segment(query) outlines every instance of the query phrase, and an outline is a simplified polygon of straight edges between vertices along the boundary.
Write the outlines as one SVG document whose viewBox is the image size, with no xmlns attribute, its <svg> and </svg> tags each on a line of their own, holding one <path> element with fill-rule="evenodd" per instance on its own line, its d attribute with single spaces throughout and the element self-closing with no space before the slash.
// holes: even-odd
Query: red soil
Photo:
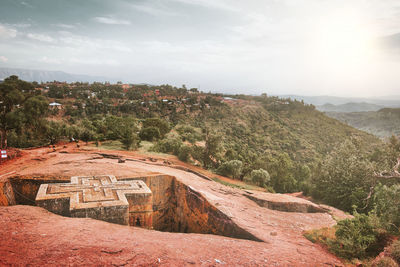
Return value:
<svg viewBox="0 0 400 267">
<path fill-rule="evenodd" d="M 261 207 L 251 200 L 245 197 L 242 190 L 228 187 L 202 178 L 195 174 L 162 165 L 162 161 L 154 163 L 135 161 L 120 163 L 115 159 L 103 158 L 96 153 L 116 154 L 133 160 L 144 156 L 130 152 L 97 150 L 92 148 L 77 149 L 72 144 L 53 153 L 48 147 L 23 152 L 25 155 L 2 166 L 0 170 L 0 181 L 15 175 L 25 175 L 60 176 L 112 174 L 118 177 L 125 177 L 152 172 L 157 172 L 172 175 L 201 194 L 212 204 L 231 218 L 236 224 L 264 241 L 260 242 L 241 240 L 212 235 L 167 233 L 117 225 L 89 219 L 66 218 L 55 215 L 36 207 L 22 206 L 0 207 L 0 233 L 2 237 L 0 241 L 0 264 L 23 265 L 29 264 L 38 265 L 157 265 L 171 266 L 198 265 L 210 266 L 222 264 L 229 266 L 237 265 L 250 266 L 327 266 L 342 265 L 338 259 L 320 247 L 304 238 L 302 234 L 304 230 L 331 226 L 336 223 L 328 213 L 304 213 L 282 212 Z M 296 197 L 278 195 L 274 196 L 268 196 L 284 202 L 288 197 L 292 201 L 296 201 Z M 257 197 L 263 197 L 263 192 L 257 192 Z M 195 168 L 205 174 L 208 172 Z M 301 203 L 307 200 L 299 199 Z"/>
</svg>

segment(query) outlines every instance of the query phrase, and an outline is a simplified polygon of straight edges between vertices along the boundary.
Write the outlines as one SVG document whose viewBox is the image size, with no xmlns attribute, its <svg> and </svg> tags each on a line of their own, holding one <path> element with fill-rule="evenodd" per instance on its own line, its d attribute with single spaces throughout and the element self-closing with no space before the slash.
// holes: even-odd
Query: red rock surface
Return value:
<svg viewBox="0 0 400 267">
<path fill-rule="evenodd" d="M 341 265 L 340 261 L 320 247 L 304 238 L 301 232 L 305 230 L 335 225 L 335 222 L 328 213 L 308 213 L 282 212 L 261 207 L 251 200 L 245 197 L 243 190 L 227 187 L 216 182 L 206 180 L 195 174 L 165 166 L 137 161 L 127 161 L 119 164 L 117 159 L 102 158 L 96 150 L 77 150 L 70 146 L 61 150 L 69 153 L 51 152 L 47 147 L 29 151 L 21 158 L 3 165 L 0 171 L 0 182 L 10 176 L 21 175 L 59 176 L 112 174 L 118 177 L 125 177 L 152 172 L 157 172 L 175 176 L 178 180 L 204 196 L 209 202 L 231 218 L 236 224 L 265 242 L 258 242 L 228 238 L 219 236 L 195 234 L 166 233 L 116 225 L 89 219 L 76 219 L 60 217 L 36 207 L 24 206 L 0 207 L 1 238 L 0 245 L 0 263 L 22 265 L 28 264 L 41 265 L 46 263 L 50 265 L 66 264 L 149 265 L 179 266 L 184 265 L 218 265 L 224 263 L 228 266 L 236 265 L 253 266 L 318 266 Z M 107 151 L 107 153 L 118 154 L 132 159 L 144 157 L 130 152 Z M 268 195 L 268 199 L 296 201 L 295 197 L 285 196 L 281 199 L 279 195 L 274 196 Z M 263 197 L 263 193 L 257 193 L 257 197 Z M 303 199 L 298 201 L 304 203 Z"/>
</svg>

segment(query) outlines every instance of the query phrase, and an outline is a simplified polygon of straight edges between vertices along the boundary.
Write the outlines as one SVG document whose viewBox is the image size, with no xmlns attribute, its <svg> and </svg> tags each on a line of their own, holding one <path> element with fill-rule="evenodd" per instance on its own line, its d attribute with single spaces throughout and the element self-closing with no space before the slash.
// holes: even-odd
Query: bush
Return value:
<svg viewBox="0 0 400 267">
<path fill-rule="evenodd" d="M 136 149 L 138 148 L 140 143 L 140 139 L 138 137 L 135 133 L 133 133 L 131 129 L 125 129 L 121 134 L 121 138 L 120 140 L 122 144 L 122 147 L 127 150 Z"/>
<path fill-rule="evenodd" d="M 190 160 L 191 148 L 188 146 L 184 145 L 183 144 L 180 148 L 178 156 L 178 159 L 182 161 L 187 162 Z"/>
<path fill-rule="evenodd" d="M 158 141 L 151 149 L 152 151 L 164 153 L 173 153 L 174 155 L 178 155 L 181 147 L 183 143 L 182 142 L 179 138 L 168 138 Z"/>
<path fill-rule="evenodd" d="M 139 134 L 140 138 L 143 140 L 151 141 L 159 139 L 161 135 L 159 130 L 157 127 L 149 126 L 151 127 L 143 128 L 142 128 Z"/>
<path fill-rule="evenodd" d="M 95 139 L 94 138 L 94 132 L 93 132 L 90 130 L 86 129 L 81 133 L 80 138 L 81 140 L 87 143 L 91 140 Z"/>
<path fill-rule="evenodd" d="M 356 143 L 350 140 L 346 140 L 339 148 L 328 155 L 320 166 L 316 170 L 313 176 L 312 182 L 315 186 L 312 193 L 313 197 L 322 200 L 327 204 L 343 210 L 351 212 L 354 204 L 359 208 L 365 207 L 365 200 L 373 183 L 373 166 L 362 154 Z"/>
<path fill-rule="evenodd" d="M 52 145 L 56 144 L 63 135 L 63 125 L 60 123 L 52 121 L 51 121 L 47 124 L 46 131 L 46 137 L 47 137 L 50 144 Z"/>
<path fill-rule="evenodd" d="M 385 229 L 395 234 L 399 234 L 400 220 L 400 184 L 389 186 L 379 184 L 375 189 L 375 193 L 373 199 L 375 205 L 375 209 L 374 211 L 379 219 L 380 222 Z"/>
<path fill-rule="evenodd" d="M 176 131 L 180 134 L 183 140 L 183 141 L 187 141 L 193 144 L 197 141 L 201 141 L 202 140 L 202 136 L 194 127 L 187 125 L 181 125 L 176 127 Z"/>
<path fill-rule="evenodd" d="M 294 164 L 287 153 L 281 153 L 270 158 L 268 164 L 267 169 L 270 175 L 271 179 L 271 183 L 275 191 L 279 193 L 284 193 L 293 192 L 297 190 L 296 181 L 293 175 Z"/>
<path fill-rule="evenodd" d="M 159 137 L 164 138 L 164 137 L 170 130 L 170 126 L 168 122 L 163 120 L 159 118 L 148 118 L 150 119 L 146 119 L 143 123 L 143 128 L 149 128 L 153 127 L 157 128 L 159 133 Z"/>
<path fill-rule="evenodd" d="M 388 257 L 384 257 L 374 262 L 373 262 L 371 266 L 374 267 L 398 267 L 398 265 L 392 258 Z"/>
<path fill-rule="evenodd" d="M 389 253 L 391 258 L 393 258 L 399 265 L 400 263 L 400 242 L 399 240 L 395 240 L 391 245 L 388 250 Z"/>
<path fill-rule="evenodd" d="M 261 187 L 264 187 L 270 180 L 270 176 L 268 172 L 266 170 L 262 169 L 257 169 L 259 170 L 253 170 L 250 175 L 252 182 L 256 184 Z"/>
<path fill-rule="evenodd" d="M 220 165 L 221 166 L 217 169 L 217 173 L 221 175 L 231 177 L 235 179 L 239 178 L 241 173 L 242 166 L 242 162 L 238 160 L 232 160 L 230 161 L 224 162 L 224 163 Z"/>
<path fill-rule="evenodd" d="M 368 256 L 377 256 L 384 248 L 385 244 L 381 244 L 385 236 L 385 232 L 381 232 L 380 233 L 368 215 L 355 213 L 354 218 L 352 219 L 347 219 L 337 222 L 336 239 L 331 249 L 338 255 L 347 259 L 358 258 L 364 258 Z"/>
</svg>

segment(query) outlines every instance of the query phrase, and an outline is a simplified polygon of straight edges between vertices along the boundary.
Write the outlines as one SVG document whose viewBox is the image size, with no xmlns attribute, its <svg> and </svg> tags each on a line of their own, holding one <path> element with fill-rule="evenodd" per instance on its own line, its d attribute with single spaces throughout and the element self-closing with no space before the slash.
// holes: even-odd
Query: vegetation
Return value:
<svg viewBox="0 0 400 267">
<path fill-rule="evenodd" d="M 354 205 L 360 208 L 365 206 L 364 200 L 367 196 L 373 183 L 372 175 L 373 173 L 373 164 L 361 153 L 355 140 L 347 140 L 339 146 L 337 150 L 332 151 L 319 165 L 314 174 L 312 180 L 312 184 L 316 187 L 311 191 L 314 197 L 322 200 L 326 203 L 346 211 L 352 211 Z"/>
<path fill-rule="evenodd" d="M 270 176 L 268 172 L 266 170 L 262 169 L 257 169 L 259 170 L 253 170 L 250 175 L 250 178 L 253 183 L 261 187 L 262 187 L 266 186 L 269 182 L 270 180 Z"/>
<path fill-rule="evenodd" d="M 400 263 L 400 242 L 399 240 L 395 240 L 391 245 L 388 250 L 391 258 L 393 258 L 399 265 Z"/>
<path fill-rule="evenodd" d="M 355 129 L 329 117 L 302 102 L 274 97 L 236 95 L 226 100 L 223 95 L 199 92 L 194 89 L 179 88 L 168 85 L 155 86 L 141 85 L 128 85 L 128 89 L 120 85 L 76 83 L 70 84 L 55 82 L 35 85 L 20 80 L 13 75 L 0 84 L 0 119 L 1 141 L 3 146 L 25 147 L 54 144 L 61 140 L 69 141 L 80 140 L 87 142 L 93 141 L 103 143 L 103 147 L 130 149 L 149 149 L 154 152 L 171 153 L 183 161 L 199 165 L 216 173 L 264 187 L 269 191 L 284 193 L 302 191 L 318 200 L 349 212 L 353 211 L 355 217 L 338 223 L 330 237 L 318 238 L 318 232 L 307 236 L 311 239 L 323 242 L 335 253 L 346 258 L 369 257 L 383 250 L 387 235 L 400 235 L 400 188 L 398 170 L 391 170 L 400 155 L 400 143 L 397 137 L 391 137 L 386 144 L 373 136 Z M 62 109 L 50 109 L 48 103 L 55 101 L 62 103 Z M 215 181 L 235 187 L 239 186 L 216 178 Z"/>
<path fill-rule="evenodd" d="M 29 140 L 33 140 L 39 142 L 46 130 L 44 121 L 41 119 L 45 116 L 48 109 L 48 104 L 45 98 L 40 95 L 40 91 L 36 90 L 32 84 L 24 81 L 19 80 L 17 76 L 11 76 L 5 79 L 3 83 L 0 84 L 0 126 L 1 142 L 0 144 L 2 148 L 7 148 L 7 140 L 10 134 L 13 141 L 19 136 L 20 140 L 17 141 L 18 145 L 25 146 L 35 145 L 36 143 Z"/>
<path fill-rule="evenodd" d="M 222 180 L 217 177 L 213 177 L 212 180 L 221 184 L 234 188 L 242 189 L 247 190 L 252 190 L 257 189 L 254 186 L 246 184 L 240 184 L 232 183 Z"/>
<path fill-rule="evenodd" d="M 326 114 L 331 117 L 341 121 L 352 126 L 356 128 L 370 133 L 382 138 L 386 138 L 392 135 L 400 135 L 400 108 L 384 108 L 377 111 L 353 112 L 346 113 L 344 112 L 327 112 Z"/>
<path fill-rule="evenodd" d="M 392 258 L 388 257 L 383 257 L 376 262 L 372 264 L 372 267 L 397 267 L 398 265 Z"/>
<path fill-rule="evenodd" d="M 232 160 L 230 161 L 224 162 L 224 163 L 220 165 L 220 166 L 217 170 L 218 173 L 224 176 L 227 176 L 233 178 L 239 178 L 240 172 L 241 174 L 242 162 L 238 160 Z"/>
<path fill-rule="evenodd" d="M 379 227 L 371 216 L 364 214 L 360 214 L 356 212 L 353 219 L 346 219 L 338 222 L 336 226 L 332 228 L 324 228 L 316 230 L 307 231 L 304 235 L 306 238 L 315 243 L 319 243 L 324 245 L 333 253 L 342 258 L 350 260 L 356 258 L 363 259 L 377 256 L 389 242 L 389 236 L 387 232 Z"/>
<path fill-rule="evenodd" d="M 382 251 L 388 240 L 387 237 L 386 232 L 380 231 L 368 215 L 355 213 L 355 217 L 352 219 L 346 219 L 338 222 L 335 234 L 336 238 L 332 245 L 333 251 L 339 256 L 350 259 L 355 258 L 364 258 L 368 256 L 375 256 Z"/>
</svg>

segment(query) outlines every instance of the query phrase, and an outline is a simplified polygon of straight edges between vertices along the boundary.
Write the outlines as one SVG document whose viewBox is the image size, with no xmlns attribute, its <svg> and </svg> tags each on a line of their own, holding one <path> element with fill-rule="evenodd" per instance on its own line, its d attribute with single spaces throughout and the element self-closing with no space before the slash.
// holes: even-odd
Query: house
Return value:
<svg viewBox="0 0 400 267">
<path fill-rule="evenodd" d="M 62 108 L 62 104 L 55 102 L 53 102 L 49 104 L 49 108 L 52 109 L 61 109 Z"/>
<path fill-rule="evenodd" d="M 131 85 L 129 84 L 123 84 L 121 85 L 122 89 L 127 90 L 131 88 Z"/>
</svg>

